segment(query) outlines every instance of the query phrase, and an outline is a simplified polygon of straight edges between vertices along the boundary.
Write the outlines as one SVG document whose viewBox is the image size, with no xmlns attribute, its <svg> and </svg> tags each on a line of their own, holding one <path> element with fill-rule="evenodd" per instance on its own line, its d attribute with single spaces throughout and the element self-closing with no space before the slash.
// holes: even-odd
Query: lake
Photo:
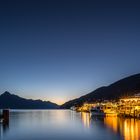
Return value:
<svg viewBox="0 0 140 140">
<path fill-rule="evenodd" d="M 113 140 L 140 140 L 140 120 L 128 119 L 114 117 L 96 118 L 98 117 L 91 118 L 89 113 L 79 113 L 69 110 L 12 110 L 10 113 L 10 119 L 9 124 L 0 124 L 0 139 L 3 140 L 79 140 Z"/>
</svg>

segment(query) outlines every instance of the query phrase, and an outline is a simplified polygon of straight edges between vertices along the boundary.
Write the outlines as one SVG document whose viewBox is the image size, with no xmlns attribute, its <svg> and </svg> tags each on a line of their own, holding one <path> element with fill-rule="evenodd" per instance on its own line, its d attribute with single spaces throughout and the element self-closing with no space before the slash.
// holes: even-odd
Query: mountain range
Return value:
<svg viewBox="0 0 140 140">
<path fill-rule="evenodd" d="M 88 103 L 100 101 L 105 100 L 117 100 L 122 97 L 131 96 L 132 96 L 135 94 L 140 93 L 140 74 L 136 74 L 120 80 L 108 86 L 101 87 L 97 89 L 90 93 L 73 100 L 71 100 L 67 102 L 60 106 L 54 103 L 47 101 L 38 100 L 26 99 L 10 93 L 7 91 L 4 93 L 0 95 L 0 107 L 1 109 L 5 108 L 16 109 L 60 109 L 58 108 L 64 109 L 68 109 L 73 106 L 81 106 L 83 103 L 88 102 Z"/>
<path fill-rule="evenodd" d="M 7 91 L 5 92 L 4 93 L 0 95 L 0 109 L 6 108 L 15 109 L 57 109 L 60 107 L 57 104 L 47 101 L 38 100 L 26 99 L 10 93 Z"/>
<path fill-rule="evenodd" d="M 131 76 L 130 76 L 126 78 L 120 80 L 108 86 L 101 87 L 92 92 L 81 97 L 67 102 L 62 105 L 61 108 L 69 109 L 70 107 L 75 106 L 80 106 L 85 102 L 91 102 L 105 100 L 116 100 L 122 97 L 131 96 L 140 92 L 140 74 L 136 74 Z"/>
</svg>

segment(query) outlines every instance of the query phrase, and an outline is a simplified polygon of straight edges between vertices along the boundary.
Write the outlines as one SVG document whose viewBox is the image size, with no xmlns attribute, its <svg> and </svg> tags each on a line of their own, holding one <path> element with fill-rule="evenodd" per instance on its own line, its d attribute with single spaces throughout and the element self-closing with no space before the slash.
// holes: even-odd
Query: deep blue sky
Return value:
<svg viewBox="0 0 140 140">
<path fill-rule="evenodd" d="M 140 4 L 136 1 L 110 0 L 112 1 L 100 0 L 53 0 L 32 0 L 34 1 L 26 0 L 2 0 L 0 3 L 0 92 L 2 93 L 6 90 L 24 97 L 37 99 L 38 98 L 45 100 L 49 100 L 60 103 L 87 93 L 101 86 L 109 84 L 127 76 L 140 72 Z"/>
</svg>

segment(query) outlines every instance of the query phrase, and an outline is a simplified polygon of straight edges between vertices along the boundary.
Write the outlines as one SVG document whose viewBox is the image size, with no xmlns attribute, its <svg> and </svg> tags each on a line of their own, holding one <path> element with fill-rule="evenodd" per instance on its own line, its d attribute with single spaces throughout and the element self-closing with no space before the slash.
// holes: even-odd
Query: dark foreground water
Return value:
<svg viewBox="0 0 140 140">
<path fill-rule="evenodd" d="M 128 119 L 121 119 L 116 117 L 96 118 L 91 118 L 89 114 L 87 113 L 78 113 L 68 110 L 50 110 L 46 111 L 42 110 L 41 111 L 37 110 L 19 110 L 15 111 L 13 110 L 10 114 L 10 121 L 8 125 L 0 124 L 0 139 L 3 140 L 140 140 L 140 120 Z"/>
</svg>

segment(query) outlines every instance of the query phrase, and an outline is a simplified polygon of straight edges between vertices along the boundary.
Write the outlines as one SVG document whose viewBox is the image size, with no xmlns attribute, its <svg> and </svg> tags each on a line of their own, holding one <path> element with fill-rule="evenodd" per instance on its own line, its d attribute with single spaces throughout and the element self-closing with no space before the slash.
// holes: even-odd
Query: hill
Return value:
<svg viewBox="0 0 140 140">
<path fill-rule="evenodd" d="M 36 100 L 28 99 L 23 98 L 13 94 L 10 94 L 10 93 L 6 91 L 6 92 L 0 95 L 0 109 L 6 108 L 15 109 L 57 109 L 60 107 L 57 104 L 49 102 L 49 101 Z"/>
<path fill-rule="evenodd" d="M 65 108 L 68 109 L 73 106 L 75 105 L 79 106 L 83 104 L 85 102 L 93 102 L 99 100 L 112 100 L 116 99 L 116 100 L 120 98 L 121 97 L 127 96 L 131 96 L 139 92 L 140 92 L 140 74 L 135 74 L 137 75 L 133 75 L 129 77 L 122 79 L 110 85 L 105 87 L 101 87 L 90 93 L 81 97 L 67 102 L 62 105 L 61 108 Z"/>
</svg>

